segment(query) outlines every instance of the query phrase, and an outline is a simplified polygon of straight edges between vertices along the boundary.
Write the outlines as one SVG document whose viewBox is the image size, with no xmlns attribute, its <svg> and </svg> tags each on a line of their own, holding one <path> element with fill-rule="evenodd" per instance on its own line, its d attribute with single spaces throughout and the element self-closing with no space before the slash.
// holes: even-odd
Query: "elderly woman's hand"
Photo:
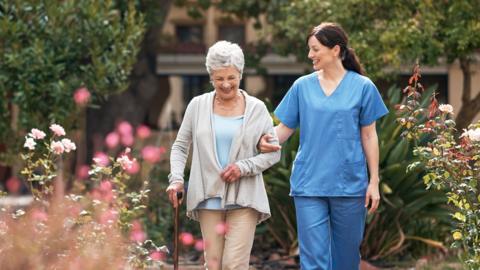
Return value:
<svg viewBox="0 0 480 270">
<path fill-rule="evenodd" d="M 257 147 L 261 153 L 266 153 L 273 152 L 277 151 L 281 149 L 281 146 L 279 145 L 275 145 L 268 142 L 273 138 L 271 134 L 264 134 L 260 139 L 257 145 Z"/>
<path fill-rule="evenodd" d="M 222 171 L 221 175 L 220 175 L 223 181 L 228 182 L 233 182 L 239 179 L 241 175 L 241 172 L 239 167 L 235 164 L 230 164 Z"/>
<path fill-rule="evenodd" d="M 166 191 L 168 194 L 169 199 L 172 204 L 174 208 L 176 208 L 182 203 L 183 199 L 183 196 L 179 201 L 177 197 L 177 192 L 185 193 L 184 192 L 184 187 L 183 183 L 178 182 L 174 182 L 170 184 L 166 190 Z"/>
</svg>

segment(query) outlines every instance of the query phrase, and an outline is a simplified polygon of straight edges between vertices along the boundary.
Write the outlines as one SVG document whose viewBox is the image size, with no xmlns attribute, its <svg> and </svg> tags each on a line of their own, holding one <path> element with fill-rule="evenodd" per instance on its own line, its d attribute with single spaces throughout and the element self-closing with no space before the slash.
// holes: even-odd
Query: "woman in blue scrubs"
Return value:
<svg viewBox="0 0 480 270">
<path fill-rule="evenodd" d="M 291 176 L 291 190 L 290 195 L 294 198 L 297 220 L 301 268 L 305 270 L 321 269 L 326 270 L 350 270 L 359 269 L 360 257 L 360 245 L 362 240 L 367 209 L 372 214 L 377 208 L 380 200 L 378 163 L 379 159 L 378 137 L 376 132 L 375 121 L 388 112 L 376 87 L 370 79 L 364 76 L 364 72 L 354 52 L 348 45 L 348 37 L 339 25 L 332 23 L 323 23 L 313 29 L 307 39 L 309 51 L 308 55 L 315 71 L 296 80 L 274 112 L 281 123 L 275 128 L 281 144 L 292 135 L 297 127 L 300 132 L 300 143 Z M 260 141 L 259 147 L 262 152 L 276 151 L 280 147 L 268 143 L 269 136 L 265 134 Z"/>
</svg>

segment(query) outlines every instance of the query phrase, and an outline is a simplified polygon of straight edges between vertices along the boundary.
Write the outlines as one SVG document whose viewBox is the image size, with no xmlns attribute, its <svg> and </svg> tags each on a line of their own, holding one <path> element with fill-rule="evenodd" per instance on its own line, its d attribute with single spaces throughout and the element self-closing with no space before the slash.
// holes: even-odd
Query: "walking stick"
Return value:
<svg viewBox="0 0 480 270">
<path fill-rule="evenodd" d="M 180 203 L 179 203 L 178 203 L 176 208 L 174 208 L 174 255 L 173 253 L 174 259 L 174 270 L 178 270 L 178 256 L 179 254 L 178 249 L 179 231 L 178 233 L 179 221 L 179 211 Z M 183 193 L 181 192 L 177 192 L 176 194 L 178 202 L 182 199 L 183 195 Z"/>
</svg>

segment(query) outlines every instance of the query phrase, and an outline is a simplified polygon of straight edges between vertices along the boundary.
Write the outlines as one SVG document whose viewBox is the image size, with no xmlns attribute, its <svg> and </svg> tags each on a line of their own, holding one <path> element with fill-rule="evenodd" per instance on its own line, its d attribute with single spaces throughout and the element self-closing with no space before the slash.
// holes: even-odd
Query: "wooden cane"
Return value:
<svg viewBox="0 0 480 270">
<path fill-rule="evenodd" d="M 178 245 L 179 235 L 178 229 L 179 225 L 179 213 L 180 201 L 183 197 L 183 193 L 181 192 L 177 192 L 176 194 L 178 203 L 176 208 L 175 206 L 174 211 L 174 255 L 173 253 L 174 259 L 174 270 L 178 270 L 178 266 L 179 254 L 178 249 L 179 249 Z"/>
</svg>

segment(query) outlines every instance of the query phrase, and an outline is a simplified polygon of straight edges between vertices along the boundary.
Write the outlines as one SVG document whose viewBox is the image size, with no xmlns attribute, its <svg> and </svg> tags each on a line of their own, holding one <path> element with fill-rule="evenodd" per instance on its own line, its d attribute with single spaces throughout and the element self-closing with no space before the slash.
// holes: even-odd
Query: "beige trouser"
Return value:
<svg viewBox="0 0 480 270">
<path fill-rule="evenodd" d="M 256 226 L 259 213 L 255 210 L 251 208 L 241 208 L 230 210 L 199 210 L 199 218 L 204 244 L 205 267 L 209 270 L 248 270 L 250 255 L 253 244 Z M 218 233 L 218 224 L 226 224 L 228 229 L 225 235 Z"/>
</svg>

